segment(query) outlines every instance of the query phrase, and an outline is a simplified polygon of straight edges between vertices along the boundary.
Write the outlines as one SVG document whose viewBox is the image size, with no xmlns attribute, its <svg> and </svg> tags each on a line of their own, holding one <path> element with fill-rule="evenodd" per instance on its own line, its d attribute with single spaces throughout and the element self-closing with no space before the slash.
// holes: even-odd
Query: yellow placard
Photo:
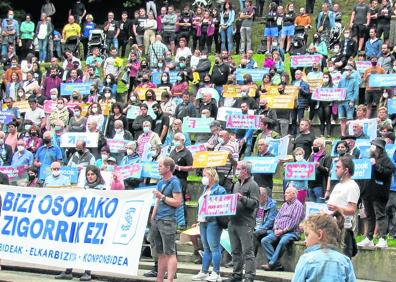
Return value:
<svg viewBox="0 0 396 282">
<path fill-rule="evenodd" d="M 267 91 L 266 95 L 278 95 L 280 94 L 278 90 L 278 86 L 270 86 Z"/>
<path fill-rule="evenodd" d="M 267 99 L 269 107 L 273 109 L 294 109 L 295 102 L 295 98 L 297 98 L 293 95 L 263 95 L 259 98 L 263 98 Z"/>
<path fill-rule="evenodd" d="M 18 108 L 21 113 L 24 113 L 31 109 L 30 108 L 28 101 L 27 100 L 25 101 L 18 101 L 13 103 L 13 107 Z M 3 108 L 4 109 L 6 109 L 7 107 L 4 103 Z M 5 105 L 5 108 L 4 107 Z"/>
<path fill-rule="evenodd" d="M 88 107 L 91 105 L 87 103 L 82 103 L 84 104 L 80 104 L 81 110 L 82 108 L 81 114 L 82 116 L 86 116 L 88 111 Z"/>
<path fill-rule="evenodd" d="M 240 85 L 224 85 L 223 88 L 223 97 L 228 98 L 240 98 L 241 96 L 240 94 L 242 86 Z M 248 96 L 253 97 L 257 96 L 256 95 L 256 92 L 257 86 L 255 85 L 250 86 L 249 84 L 249 89 Z"/>
<path fill-rule="evenodd" d="M 210 167 L 225 166 L 228 158 L 229 152 L 225 151 L 216 151 L 214 152 L 196 152 L 193 157 L 193 167 L 196 168 L 203 168 Z"/>
<path fill-rule="evenodd" d="M 161 97 L 163 92 L 168 91 L 169 91 L 169 89 L 168 87 L 154 88 L 145 88 L 139 87 L 135 89 L 135 93 L 137 94 L 139 99 L 142 101 L 146 100 L 145 99 L 146 95 L 145 95 L 147 91 L 148 90 L 150 89 L 154 91 L 156 98 L 157 101 L 162 101 Z"/>
<path fill-rule="evenodd" d="M 308 79 L 307 82 L 310 88 L 311 89 L 309 89 L 312 94 L 316 89 L 321 87 L 323 83 L 323 80 L 321 79 Z"/>
<path fill-rule="evenodd" d="M 298 96 L 299 92 L 299 90 L 297 86 L 289 85 L 287 86 L 285 86 L 284 93 L 284 94 L 288 95 L 292 95 L 296 97 Z"/>
<path fill-rule="evenodd" d="M 137 87 L 135 90 L 135 92 L 138 96 L 139 99 L 143 101 L 145 100 L 145 94 L 148 89 L 147 88 Z"/>
</svg>

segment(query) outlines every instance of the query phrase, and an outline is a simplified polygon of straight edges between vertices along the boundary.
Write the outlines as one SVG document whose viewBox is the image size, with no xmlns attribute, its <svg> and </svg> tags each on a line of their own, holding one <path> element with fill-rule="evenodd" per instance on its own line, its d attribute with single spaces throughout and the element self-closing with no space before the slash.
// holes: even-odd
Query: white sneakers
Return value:
<svg viewBox="0 0 396 282">
<path fill-rule="evenodd" d="M 221 282 L 222 280 L 221 275 L 213 271 L 210 275 L 208 273 L 204 273 L 201 271 L 196 275 L 192 276 L 192 281 L 206 281 L 217 282 Z"/>
<path fill-rule="evenodd" d="M 374 247 L 374 245 L 373 241 L 366 237 L 364 240 L 356 244 L 360 247 Z M 380 248 L 386 248 L 388 247 L 387 242 L 384 238 L 380 238 L 378 242 L 375 246 L 375 247 Z"/>
<path fill-rule="evenodd" d="M 374 247 L 374 244 L 372 240 L 370 240 L 367 236 L 364 240 L 358 243 L 357 242 L 357 246 L 362 247 Z"/>
<path fill-rule="evenodd" d="M 206 281 L 209 276 L 209 274 L 208 273 L 204 273 L 201 271 L 197 274 L 192 276 L 192 281 Z"/>
<path fill-rule="evenodd" d="M 382 238 L 381 237 L 376 245 L 376 247 L 381 248 L 386 248 L 388 247 L 387 242 L 385 239 Z"/>
</svg>

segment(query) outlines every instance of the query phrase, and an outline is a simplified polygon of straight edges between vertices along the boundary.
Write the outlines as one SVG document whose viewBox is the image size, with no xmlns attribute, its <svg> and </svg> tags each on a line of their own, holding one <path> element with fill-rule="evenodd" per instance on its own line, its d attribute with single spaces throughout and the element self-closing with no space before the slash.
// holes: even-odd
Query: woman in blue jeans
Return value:
<svg viewBox="0 0 396 282">
<path fill-rule="evenodd" d="M 232 7 L 231 3 L 227 1 L 224 5 L 223 11 L 221 12 L 220 19 L 221 41 L 221 49 L 222 51 L 226 50 L 230 53 L 232 52 L 233 44 L 233 25 L 235 18 L 235 12 Z"/>
<path fill-rule="evenodd" d="M 207 217 L 198 216 L 201 240 L 203 245 L 204 251 L 202 262 L 202 270 L 196 275 L 192 276 L 192 281 L 221 281 L 220 272 L 221 253 L 220 246 L 220 239 L 222 231 L 221 227 L 219 226 L 215 217 Z M 219 185 L 219 177 L 216 170 L 213 168 L 205 168 L 203 172 L 202 184 L 204 185 L 204 191 L 199 200 L 199 211 L 202 207 L 203 201 L 206 197 L 213 195 L 218 195 L 226 193 L 225 189 Z M 209 267 L 212 262 L 213 270 L 209 276 Z"/>
</svg>

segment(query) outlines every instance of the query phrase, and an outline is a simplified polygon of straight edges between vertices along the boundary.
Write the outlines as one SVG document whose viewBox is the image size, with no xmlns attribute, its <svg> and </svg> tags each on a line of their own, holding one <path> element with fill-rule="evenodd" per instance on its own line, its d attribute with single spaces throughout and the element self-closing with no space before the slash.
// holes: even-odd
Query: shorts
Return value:
<svg viewBox="0 0 396 282">
<path fill-rule="evenodd" d="M 151 229 L 150 240 L 153 240 L 157 256 L 163 254 L 168 255 L 172 255 L 176 254 L 176 222 L 173 220 L 152 220 L 151 223 Z"/>
<path fill-rule="evenodd" d="M 166 44 L 170 44 L 172 41 L 174 44 L 176 37 L 176 33 L 174 32 L 163 31 L 162 34 L 162 38 L 164 43 Z"/>
<path fill-rule="evenodd" d="M 144 35 L 138 35 L 140 34 L 136 35 L 136 42 L 138 46 L 143 46 L 144 44 Z"/>
<path fill-rule="evenodd" d="M 380 90 L 366 90 L 365 95 L 365 104 L 378 104 L 381 96 L 382 95 L 382 91 Z"/>
<path fill-rule="evenodd" d="M 284 26 L 281 31 L 281 35 L 284 37 L 290 36 L 294 36 L 295 32 L 295 26 L 293 25 L 289 25 L 291 26 Z"/>
<path fill-rule="evenodd" d="M 279 35 L 278 27 L 273 27 L 267 28 L 267 26 L 264 30 L 264 36 L 267 37 L 274 37 Z"/>
<path fill-rule="evenodd" d="M 354 107 L 350 107 L 349 105 L 349 101 L 344 101 L 346 102 L 339 103 L 338 108 L 338 118 L 343 119 L 351 120 L 353 119 L 354 111 Z"/>
<path fill-rule="evenodd" d="M 356 36 L 360 38 L 365 37 L 367 28 L 366 27 L 365 25 L 361 24 L 353 24 L 352 29 L 352 36 Z"/>
</svg>

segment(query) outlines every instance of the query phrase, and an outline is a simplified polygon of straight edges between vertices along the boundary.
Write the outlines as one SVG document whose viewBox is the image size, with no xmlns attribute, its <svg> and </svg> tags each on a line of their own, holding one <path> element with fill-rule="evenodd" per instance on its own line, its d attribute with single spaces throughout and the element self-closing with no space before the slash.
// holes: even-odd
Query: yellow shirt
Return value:
<svg viewBox="0 0 396 282">
<path fill-rule="evenodd" d="M 66 24 L 63 29 L 64 40 L 66 40 L 71 37 L 80 36 L 81 32 L 81 26 L 76 23 L 72 23 L 74 24 Z"/>
</svg>

